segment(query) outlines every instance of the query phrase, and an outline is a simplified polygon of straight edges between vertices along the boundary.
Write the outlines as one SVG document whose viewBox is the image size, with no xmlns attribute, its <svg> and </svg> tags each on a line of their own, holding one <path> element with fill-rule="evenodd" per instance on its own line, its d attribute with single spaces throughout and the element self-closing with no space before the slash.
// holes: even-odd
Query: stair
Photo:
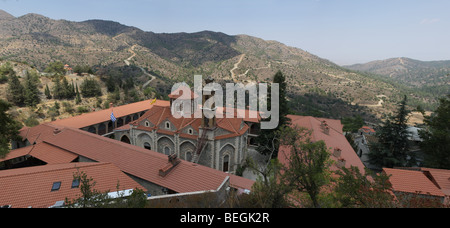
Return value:
<svg viewBox="0 0 450 228">
<path fill-rule="evenodd" d="M 201 155 L 205 148 L 207 144 L 207 130 L 205 129 L 203 129 L 203 133 L 202 134 L 200 138 L 199 136 L 197 143 L 196 150 L 193 156 L 192 161 L 194 163 L 198 163 L 199 160 Z"/>
</svg>

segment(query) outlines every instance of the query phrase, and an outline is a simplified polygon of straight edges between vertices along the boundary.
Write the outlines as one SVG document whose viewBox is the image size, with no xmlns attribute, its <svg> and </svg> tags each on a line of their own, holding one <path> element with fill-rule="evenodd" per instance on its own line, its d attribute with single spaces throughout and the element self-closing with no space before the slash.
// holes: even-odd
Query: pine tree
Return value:
<svg viewBox="0 0 450 228">
<path fill-rule="evenodd" d="M 54 80 L 53 93 L 53 98 L 56 99 L 63 99 L 64 95 L 63 89 L 59 78 L 57 77 L 56 76 Z"/>
<path fill-rule="evenodd" d="M 62 84 L 61 83 L 62 89 L 63 99 L 72 99 L 74 98 L 74 94 L 73 92 L 74 90 L 69 83 L 66 78 L 67 77 L 63 77 Z"/>
<path fill-rule="evenodd" d="M 97 81 L 94 80 L 96 79 L 85 79 L 81 85 L 81 92 L 84 98 L 85 97 L 91 97 L 102 96 L 102 93 L 101 88 Z"/>
<path fill-rule="evenodd" d="M 40 98 L 39 96 L 40 92 L 38 88 L 39 83 L 39 78 L 37 74 L 38 73 L 34 71 L 32 72 L 27 72 L 26 77 L 25 86 L 25 90 L 24 97 L 26 106 L 30 106 L 34 107 L 38 104 L 40 103 Z"/>
<path fill-rule="evenodd" d="M 415 165 L 416 159 L 414 154 L 409 152 L 409 144 L 408 140 L 409 134 L 407 130 L 407 124 L 409 112 L 406 108 L 407 97 L 405 96 L 403 100 L 400 104 L 397 112 L 394 116 L 390 116 L 384 123 L 382 127 L 377 132 L 378 142 L 373 144 L 370 146 L 371 150 L 369 154 L 370 162 L 374 165 L 380 168 L 385 167 L 392 168 L 396 166 L 411 166 Z"/>
<path fill-rule="evenodd" d="M 5 101 L 0 99 L 0 159 L 5 157 L 9 152 L 9 147 L 11 139 L 12 140 L 16 140 L 16 141 L 20 140 L 19 131 L 22 127 L 21 124 L 13 119 L 10 114 L 6 112 L 11 108 L 11 104 L 10 104 Z"/>
<path fill-rule="evenodd" d="M 22 106 L 23 105 L 25 100 L 24 93 L 25 92 L 24 89 L 23 85 L 20 83 L 19 79 L 16 75 L 15 73 L 14 73 L 10 75 L 9 80 L 9 84 L 8 88 L 7 97 L 8 101 L 18 106 Z"/>
<path fill-rule="evenodd" d="M 436 111 L 434 115 L 425 119 L 426 129 L 419 132 L 420 135 L 423 141 L 420 145 L 421 149 L 424 151 L 425 157 L 425 166 L 431 168 L 446 169 L 450 169 L 450 95 L 446 95 L 448 96 L 440 99 L 440 104 Z"/>
</svg>

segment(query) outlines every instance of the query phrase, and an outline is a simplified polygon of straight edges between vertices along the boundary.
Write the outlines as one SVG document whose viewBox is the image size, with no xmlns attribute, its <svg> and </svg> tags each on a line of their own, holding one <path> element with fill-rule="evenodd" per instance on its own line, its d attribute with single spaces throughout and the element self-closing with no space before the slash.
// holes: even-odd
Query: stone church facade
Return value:
<svg viewBox="0 0 450 228">
<path fill-rule="evenodd" d="M 250 128 L 244 119 L 240 118 L 223 118 L 215 118 L 209 119 L 202 115 L 202 118 L 175 118 L 171 112 L 171 106 L 173 101 L 180 97 L 170 94 L 171 105 L 167 106 L 161 105 L 155 105 L 137 120 L 114 131 L 114 138 L 118 140 L 161 153 L 167 155 L 176 155 L 181 159 L 222 171 L 231 173 L 235 173 L 238 166 L 246 159 L 249 143 Z M 203 110 L 195 110 L 196 105 L 192 107 L 194 112 Z M 187 98 L 194 100 L 194 95 Z M 211 97 L 204 97 L 204 101 Z M 223 112 L 224 108 L 219 110 Z"/>
</svg>

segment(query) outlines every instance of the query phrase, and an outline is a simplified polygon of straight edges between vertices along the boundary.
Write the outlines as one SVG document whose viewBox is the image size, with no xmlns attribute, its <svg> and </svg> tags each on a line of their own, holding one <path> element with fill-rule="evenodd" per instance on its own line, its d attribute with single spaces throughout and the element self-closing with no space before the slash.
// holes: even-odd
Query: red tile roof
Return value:
<svg viewBox="0 0 450 228">
<path fill-rule="evenodd" d="M 168 156 L 139 147 L 131 145 L 76 129 L 68 128 L 63 128 L 59 134 L 46 134 L 48 137 L 41 139 L 46 143 L 99 162 L 105 162 L 114 164 L 124 172 L 180 193 L 213 190 L 217 190 L 224 180 L 229 175 L 225 173 L 206 167 L 185 161 L 181 161 L 167 176 L 163 177 L 159 176 L 159 170 L 167 165 L 168 161 Z M 254 182 L 250 180 L 243 179 L 236 177 L 231 177 L 231 186 L 243 186 L 247 187 L 251 186 Z"/>
<path fill-rule="evenodd" d="M 125 116 L 149 110 L 149 109 L 155 105 L 159 105 L 170 106 L 170 101 L 157 100 L 155 104 L 151 105 L 152 100 L 147 100 L 145 101 L 137 102 L 132 104 L 124 105 L 108 109 L 89 113 L 69 118 L 58 120 L 52 122 L 53 125 L 76 128 L 79 129 L 96 124 L 110 121 L 110 117 L 112 112 L 113 111 L 116 118 Z"/>
<path fill-rule="evenodd" d="M 190 100 L 195 99 L 199 97 L 199 95 L 194 92 L 188 87 L 185 86 L 181 86 L 175 90 L 170 94 L 168 96 L 169 98 L 174 99 L 179 99 Z M 189 89 L 189 93 L 188 94 L 184 94 L 183 91 L 188 91 Z"/>
<path fill-rule="evenodd" d="M 0 157 L 0 162 L 2 162 L 16 158 L 22 157 L 28 155 L 32 149 L 34 147 L 24 147 L 26 148 L 22 148 L 10 151 L 2 160 Z"/>
<path fill-rule="evenodd" d="M 433 178 L 436 182 L 436 183 L 444 194 L 448 196 L 450 196 L 450 170 L 437 169 L 425 168 L 421 168 L 422 171 L 429 172 Z"/>
<path fill-rule="evenodd" d="M 42 124 L 31 128 L 27 127 L 22 128 L 19 133 L 23 140 L 28 140 L 30 144 L 34 144 L 33 143 L 42 141 L 43 138 L 45 138 L 54 133 L 54 130 L 59 127 L 57 127 L 49 123 L 45 124 Z"/>
<path fill-rule="evenodd" d="M 75 160 L 75 159 L 79 156 L 75 154 L 63 149 L 55 147 L 51 145 L 44 142 L 35 145 L 29 155 L 47 163 L 48 164 L 56 164 L 69 163 Z"/>
<path fill-rule="evenodd" d="M 173 135 L 175 132 L 168 131 L 164 129 L 159 128 L 160 124 L 165 121 L 169 121 L 173 124 L 176 129 L 176 133 L 181 133 L 182 130 L 190 126 L 198 133 L 201 125 L 201 118 L 176 118 L 172 115 L 170 106 L 163 106 L 155 105 L 147 112 L 136 121 L 132 122 L 131 124 L 139 127 L 143 130 L 149 130 L 158 129 L 159 134 L 160 133 Z M 224 118 L 217 118 L 217 126 L 231 133 L 224 135 L 216 137 L 216 139 L 228 138 L 243 135 L 247 131 L 249 127 L 244 123 L 242 118 L 228 118 L 227 119 L 225 115 Z M 142 126 L 143 121 L 148 121 L 152 123 L 154 127 L 148 128 Z M 122 128 L 126 129 L 127 127 Z"/>
<path fill-rule="evenodd" d="M 54 164 L 69 163 L 76 159 L 79 156 L 70 152 L 48 144 L 43 142 L 30 146 L 10 151 L 10 152 L 4 159 L 0 159 L 0 162 L 16 158 L 22 157 L 28 155 L 36 158 L 48 164 Z"/>
<path fill-rule="evenodd" d="M 314 142 L 323 140 L 329 149 L 332 154 L 335 148 L 339 148 L 341 151 L 340 157 L 330 156 L 337 163 L 340 159 L 345 159 L 345 167 L 350 168 L 348 167 L 353 166 L 358 167 L 361 172 L 364 172 L 365 167 L 356 153 L 343 134 L 343 126 L 340 120 L 327 119 L 321 118 L 317 118 L 308 116 L 304 116 L 288 115 L 291 120 L 292 125 L 306 128 L 313 131 L 311 137 Z M 278 157 L 281 163 L 287 164 L 287 159 L 290 155 L 290 149 L 285 146 L 280 146 L 279 153 Z M 328 133 L 324 132 L 321 126 L 325 120 L 329 129 Z M 337 167 L 336 166 L 332 166 L 331 169 L 336 171 Z"/>
<path fill-rule="evenodd" d="M 420 171 L 399 169 L 394 169 L 384 168 L 383 170 L 386 174 L 392 176 L 388 179 L 392 185 L 393 190 L 397 192 L 403 192 L 416 194 L 416 193 L 425 195 L 429 195 L 443 197 L 446 195 L 429 179 L 428 179 L 424 173 Z"/>
<path fill-rule="evenodd" d="M 366 133 L 375 133 L 375 130 L 372 128 L 367 126 L 363 126 L 360 130 L 364 131 Z"/>
<path fill-rule="evenodd" d="M 71 199 L 75 199 L 81 196 L 79 188 L 72 188 L 73 177 L 78 169 L 96 182 L 95 189 L 101 192 L 109 191 L 113 192 L 117 191 L 117 185 L 119 182 L 119 190 L 125 190 L 137 188 L 146 189 L 140 185 L 119 170 L 116 166 L 106 163 L 70 163 L 66 164 L 49 165 L 8 170 L 0 171 L 0 205 L 12 205 L 13 208 L 24 208 L 30 206 L 36 208 L 44 208 L 52 206 L 58 201 L 64 201 L 66 198 Z M 54 182 L 61 182 L 61 188 L 57 191 L 51 191 Z"/>
</svg>

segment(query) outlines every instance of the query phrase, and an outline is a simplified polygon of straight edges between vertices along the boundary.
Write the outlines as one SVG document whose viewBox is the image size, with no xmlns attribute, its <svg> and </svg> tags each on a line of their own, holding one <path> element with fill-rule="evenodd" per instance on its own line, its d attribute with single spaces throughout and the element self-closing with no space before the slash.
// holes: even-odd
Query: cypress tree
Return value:
<svg viewBox="0 0 450 228">
<path fill-rule="evenodd" d="M 76 85 L 76 104 L 80 104 L 82 100 L 81 101 L 81 97 L 78 87 L 78 85 Z"/>
<path fill-rule="evenodd" d="M 63 99 L 64 95 L 63 93 L 63 89 L 61 85 L 60 79 L 57 77 L 55 77 L 54 82 L 53 91 L 53 95 L 54 99 Z"/>
<path fill-rule="evenodd" d="M 14 72 L 13 74 L 11 74 L 9 78 L 9 82 L 7 96 L 8 101 L 18 106 L 22 106 L 23 105 L 25 100 L 24 93 L 24 88 L 22 84 L 20 82 L 18 77 L 17 77 Z"/>
<path fill-rule="evenodd" d="M 35 71 L 31 73 L 27 72 L 26 76 L 25 87 L 25 95 L 24 93 L 25 101 L 25 105 L 35 107 L 40 102 L 40 98 L 39 96 L 40 92 L 38 88 L 39 81 L 39 77 Z"/>
<path fill-rule="evenodd" d="M 52 99 L 52 96 L 50 90 L 48 86 L 48 84 L 47 84 L 45 89 L 45 93 L 44 91 L 46 97 L 48 98 L 46 99 Z"/>
<path fill-rule="evenodd" d="M 273 83 L 279 84 L 279 94 L 270 94 L 271 89 L 268 87 L 268 101 L 267 105 L 269 110 L 272 110 L 271 103 L 271 96 L 279 96 L 279 124 L 277 128 L 272 130 L 268 130 L 264 129 L 261 130 L 258 138 L 255 139 L 258 144 L 258 151 L 262 154 L 272 154 L 272 158 L 276 158 L 278 155 L 279 141 L 277 137 L 278 132 L 286 126 L 290 126 L 290 120 L 287 116 L 290 111 L 288 104 L 287 97 L 287 84 L 284 77 L 283 72 L 279 71 L 274 75 Z"/>
</svg>

